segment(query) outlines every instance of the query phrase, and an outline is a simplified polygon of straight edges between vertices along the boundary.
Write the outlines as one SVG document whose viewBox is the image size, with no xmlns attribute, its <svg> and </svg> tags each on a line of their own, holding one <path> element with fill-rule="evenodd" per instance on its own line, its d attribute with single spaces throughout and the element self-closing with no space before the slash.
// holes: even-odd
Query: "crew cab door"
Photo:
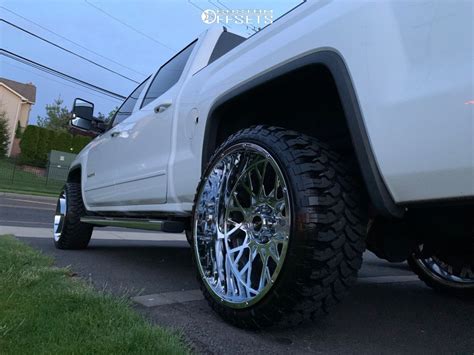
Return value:
<svg viewBox="0 0 474 355">
<path fill-rule="evenodd" d="M 117 155 L 120 159 L 116 177 L 115 205 L 131 207 L 166 203 L 167 193 L 168 163 L 171 151 L 173 119 L 177 100 L 181 86 L 180 79 L 195 45 L 194 41 L 161 67 L 150 83 L 144 96 L 139 110 L 126 120 L 116 127 Z"/>
<path fill-rule="evenodd" d="M 149 80 L 148 78 L 134 90 L 130 95 L 122 104 L 115 115 L 111 124 L 111 128 L 95 139 L 91 144 L 88 154 L 86 166 L 86 179 L 84 185 L 85 199 L 89 205 L 95 207 L 106 206 L 114 204 L 116 200 L 116 180 L 121 159 L 117 154 L 117 150 L 120 143 L 118 139 L 118 129 L 119 124 L 131 116 L 142 92 Z"/>
</svg>

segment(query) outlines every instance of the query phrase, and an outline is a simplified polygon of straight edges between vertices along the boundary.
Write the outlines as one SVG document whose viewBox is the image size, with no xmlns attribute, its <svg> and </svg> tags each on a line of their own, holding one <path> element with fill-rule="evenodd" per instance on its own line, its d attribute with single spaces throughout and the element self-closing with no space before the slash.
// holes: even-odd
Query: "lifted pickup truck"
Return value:
<svg viewBox="0 0 474 355">
<path fill-rule="evenodd" d="M 203 293 L 213 309 L 228 321 L 243 327 L 263 327 L 278 324 L 290 325 L 319 317 L 340 301 L 356 280 L 366 246 L 381 258 L 398 262 L 408 260 L 414 271 L 432 288 L 465 294 L 474 292 L 473 181 L 473 161 L 472 4 L 468 1 L 445 2 L 357 1 L 311 1 L 303 4 L 247 40 L 222 28 L 211 28 L 168 61 L 131 93 L 108 126 L 102 127 L 93 117 L 93 104 L 76 98 L 71 126 L 99 134 L 72 163 L 67 183 L 59 198 L 54 223 L 54 242 L 59 249 L 87 248 L 94 226 L 118 226 L 187 234 L 193 253 Z"/>
</svg>

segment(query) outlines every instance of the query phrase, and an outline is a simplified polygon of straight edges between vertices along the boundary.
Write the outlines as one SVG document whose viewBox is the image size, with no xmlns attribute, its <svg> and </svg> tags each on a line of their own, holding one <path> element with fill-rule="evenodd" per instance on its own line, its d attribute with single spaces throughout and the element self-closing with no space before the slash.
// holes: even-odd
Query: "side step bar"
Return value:
<svg viewBox="0 0 474 355">
<path fill-rule="evenodd" d="M 95 225 L 100 226 L 111 226 L 127 228 L 158 231 L 169 233 L 180 233 L 184 232 L 185 228 L 185 223 L 177 221 L 159 220 L 146 219 L 132 218 L 115 218 L 105 217 L 89 216 L 81 217 L 81 222 Z"/>
</svg>

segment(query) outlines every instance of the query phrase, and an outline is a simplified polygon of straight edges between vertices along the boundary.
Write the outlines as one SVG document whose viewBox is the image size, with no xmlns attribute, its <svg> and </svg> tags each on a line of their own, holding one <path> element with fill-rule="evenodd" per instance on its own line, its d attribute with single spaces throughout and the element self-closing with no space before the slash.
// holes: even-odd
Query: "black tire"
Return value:
<svg viewBox="0 0 474 355">
<path fill-rule="evenodd" d="M 258 145 L 268 151 L 278 164 L 287 182 L 291 202 L 292 218 L 288 249 L 281 271 L 269 292 L 257 303 L 247 308 L 240 309 L 232 308 L 219 302 L 209 291 L 202 278 L 198 275 L 202 291 L 210 306 L 225 320 L 237 326 L 252 329 L 273 326 L 292 326 L 307 320 L 315 320 L 329 311 L 331 307 L 341 301 L 355 281 L 362 263 L 368 219 L 367 214 L 367 202 L 361 186 L 353 171 L 353 164 L 345 160 L 328 146 L 319 140 L 294 131 L 276 127 L 258 126 L 239 131 L 227 139 L 217 150 L 211 160 L 203 177 L 227 148 L 239 143 L 250 143 Z M 198 197 L 197 193 L 195 203 L 195 210 Z"/>
<path fill-rule="evenodd" d="M 66 205 L 66 212 L 62 226 L 61 231 L 58 236 L 54 238 L 54 243 L 57 249 L 83 249 L 88 246 L 93 230 L 93 226 L 80 221 L 81 216 L 86 215 L 86 210 L 82 198 L 81 185 L 78 183 L 67 183 L 64 187 L 58 200 L 58 205 L 57 210 L 58 212 L 61 196 L 65 196 L 67 202 Z"/>
</svg>

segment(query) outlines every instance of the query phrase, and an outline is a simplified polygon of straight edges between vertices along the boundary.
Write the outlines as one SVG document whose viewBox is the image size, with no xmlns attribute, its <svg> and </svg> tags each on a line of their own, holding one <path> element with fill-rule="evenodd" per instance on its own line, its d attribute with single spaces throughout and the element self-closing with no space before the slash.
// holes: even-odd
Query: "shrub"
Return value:
<svg viewBox="0 0 474 355">
<path fill-rule="evenodd" d="M 45 167 L 48 159 L 49 147 L 48 141 L 49 137 L 49 132 L 48 130 L 43 128 L 39 128 L 39 133 L 38 140 L 36 148 L 35 161 L 36 165 L 43 167 Z"/>
<path fill-rule="evenodd" d="M 72 153 L 77 154 L 91 141 L 91 138 L 89 137 L 78 135 L 77 135 L 73 137 L 72 142 L 72 146 L 73 150 Z"/>
<path fill-rule="evenodd" d="M 23 134 L 22 140 L 20 142 L 21 153 L 20 158 L 20 164 L 29 164 L 36 165 L 36 155 L 40 128 L 36 126 L 32 125 L 28 125 L 25 130 Z"/>
<path fill-rule="evenodd" d="M 48 134 L 48 138 L 47 145 L 48 143 L 47 150 L 48 154 L 51 150 L 55 149 L 54 147 L 54 143 L 56 139 L 57 134 L 55 131 L 51 130 L 47 130 Z"/>
<path fill-rule="evenodd" d="M 59 132 L 36 126 L 30 125 L 25 128 L 20 144 L 21 150 L 20 163 L 42 167 L 46 166 L 48 159 L 48 155 L 51 150 L 55 150 L 64 152 L 77 154 L 91 141 L 91 137 L 78 135 L 74 136 L 65 132 Z"/>
<path fill-rule="evenodd" d="M 67 133 L 61 132 L 56 135 L 54 141 L 53 139 L 52 149 L 60 151 L 65 152 L 71 153 L 72 135 L 71 135 Z"/>
</svg>

